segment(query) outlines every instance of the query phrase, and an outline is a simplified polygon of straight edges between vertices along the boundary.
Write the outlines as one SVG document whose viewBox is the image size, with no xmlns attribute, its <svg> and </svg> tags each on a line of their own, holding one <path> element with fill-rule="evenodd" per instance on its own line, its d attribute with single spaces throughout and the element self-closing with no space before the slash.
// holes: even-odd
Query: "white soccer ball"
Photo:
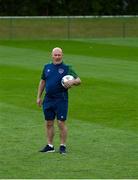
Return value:
<svg viewBox="0 0 138 180">
<path fill-rule="evenodd" d="M 63 77 L 61 81 L 62 86 L 64 87 L 64 83 L 70 80 L 74 80 L 74 77 L 71 75 L 67 75 Z"/>
</svg>

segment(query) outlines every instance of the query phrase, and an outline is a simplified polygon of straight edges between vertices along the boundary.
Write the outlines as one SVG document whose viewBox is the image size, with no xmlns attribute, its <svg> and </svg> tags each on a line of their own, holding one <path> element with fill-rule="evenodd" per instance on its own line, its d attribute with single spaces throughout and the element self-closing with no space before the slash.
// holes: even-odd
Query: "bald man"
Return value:
<svg viewBox="0 0 138 180">
<path fill-rule="evenodd" d="M 43 72 L 42 71 L 41 79 L 39 84 L 37 98 L 37 102 L 38 106 L 44 105 L 43 106 L 43 110 L 46 123 L 47 144 L 40 152 L 46 152 L 44 153 L 51 152 L 55 152 L 54 145 L 53 146 L 54 130 L 54 121 L 56 117 L 57 119 L 58 125 L 60 132 L 60 140 L 59 153 L 61 154 L 66 154 L 66 150 L 67 128 L 65 123 L 67 118 L 68 106 L 68 89 L 75 85 L 80 85 L 81 81 L 77 74 L 72 70 L 71 66 L 64 64 L 62 60 L 63 56 L 63 53 L 61 48 L 57 47 L 52 50 L 52 63 L 44 65 Z M 64 88 L 61 84 L 61 80 L 64 75 L 72 75 L 74 78 L 74 80 L 71 80 L 65 83 L 65 87 Z M 43 102 L 41 98 L 41 97 L 43 93 L 43 92 L 45 88 L 46 93 Z"/>
</svg>

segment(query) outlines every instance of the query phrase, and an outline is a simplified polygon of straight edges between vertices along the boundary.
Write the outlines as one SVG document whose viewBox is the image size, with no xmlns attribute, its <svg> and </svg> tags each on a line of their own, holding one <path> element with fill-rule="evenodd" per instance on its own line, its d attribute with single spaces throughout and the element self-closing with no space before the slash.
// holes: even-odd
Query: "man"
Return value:
<svg viewBox="0 0 138 180">
<path fill-rule="evenodd" d="M 45 65 L 42 74 L 38 89 L 37 99 L 37 103 L 39 107 L 43 104 L 43 110 L 46 122 L 47 141 L 47 145 L 39 152 L 54 152 L 55 150 L 53 145 L 54 131 L 54 121 L 55 117 L 57 118 L 59 130 L 60 130 L 60 143 L 59 152 L 62 154 L 66 153 L 66 148 L 67 128 L 65 122 L 67 117 L 68 105 L 68 89 L 75 85 L 79 85 L 81 82 L 80 78 L 77 75 L 71 68 L 70 66 L 64 64 L 62 60 L 63 54 L 62 49 L 58 47 L 57 47 L 52 50 L 52 59 L 53 59 L 52 63 Z M 65 87 L 64 88 L 61 84 L 61 80 L 63 76 L 68 75 L 68 74 L 73 76 L 75 80 L 71 80 L 65 83 Z M 43 103 L 41 98 L 44 89 L 46 90 L 46 94 L 44 98 Z"/>
</svg>

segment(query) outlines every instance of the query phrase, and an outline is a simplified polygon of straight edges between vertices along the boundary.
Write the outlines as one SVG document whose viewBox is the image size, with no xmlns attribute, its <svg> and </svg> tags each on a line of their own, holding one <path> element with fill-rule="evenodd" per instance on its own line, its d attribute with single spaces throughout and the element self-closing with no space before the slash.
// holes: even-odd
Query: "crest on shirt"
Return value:
<svg viewBox="0 0 138 180">
<path fill-rule="evenodd" d="M 47 72 L 50 72 L 50 69 L 47 69 Z"/>
<path fill-rule="evenodd" d="M 59 67 L 58 71 L 61 75 L 64 71 L 64 69 L 60 68 Z"/>
</svg>

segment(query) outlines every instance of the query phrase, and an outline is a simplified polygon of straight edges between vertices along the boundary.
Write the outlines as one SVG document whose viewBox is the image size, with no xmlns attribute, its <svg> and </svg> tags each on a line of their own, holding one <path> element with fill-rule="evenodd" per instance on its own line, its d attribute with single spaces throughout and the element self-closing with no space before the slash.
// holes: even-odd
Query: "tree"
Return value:
<svg viewBox="0 0 138 180">
<path fill-rule="evenodd" d="M 68 15 L 128 15 L 126 14 L 137 15 L 138 13 L 138 5 L 137 0 L 78 0 L 29 0 L 0 0 L 0 15 L 5 16 L 43 16 L 51 15 L 49 16 L 57 15 L 55 16 Z"/>
</svg>

